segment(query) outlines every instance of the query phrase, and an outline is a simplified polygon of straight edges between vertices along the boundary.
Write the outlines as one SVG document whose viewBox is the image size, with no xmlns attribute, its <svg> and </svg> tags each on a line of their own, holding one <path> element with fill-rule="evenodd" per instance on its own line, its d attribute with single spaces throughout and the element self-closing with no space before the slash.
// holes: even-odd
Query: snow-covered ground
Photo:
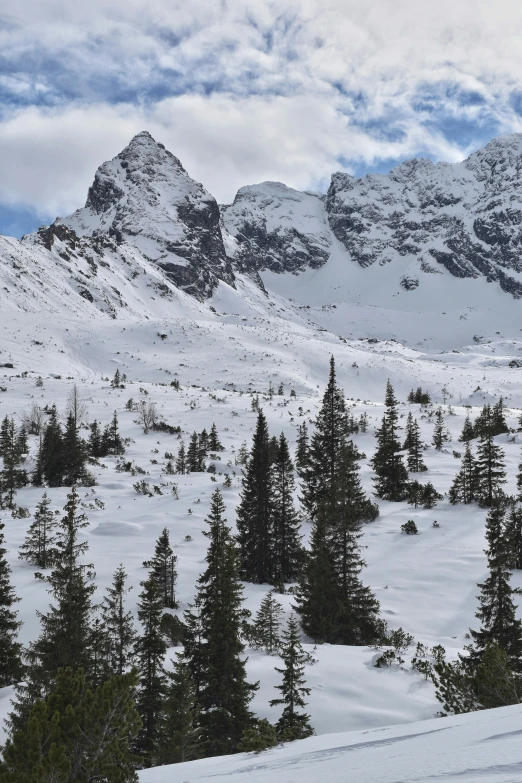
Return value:
<svg viewBox="0 0 522 783">
<path fill-rule="evenodd" d="M 140 783 L 218 783 L 231 779 L 239 783 L 313 783 L 319 781 L 342 783 L 353 781 L 360 783 L 518 783 L 522 777 L 520 742 L 522 731 L 522 706 L 509 707 L 412 724 L 405 726 L 326 735 L 300 741 L 259 754 L 241 754 L 146 770 L 140 773 Z"/>
<path fill-rule="evenodd" d="M 374 445 L 373 432 L 381 417 L 385 380 L 390 376 L 401 400 L 418 384 L 430 390 L 437 404 L 446 385 L 454 414 L 446 417 L 454 440 L 440 453 L 429 447 L 424 456 L 430 470 L 420 480 L 432 480 L 438 490 L 446 493 L 461 462 L 451 452 L 463 450 L 457 440 L 467 410 L 463 404 L 478 406 L 503 394 L 511 408 L 508 422 L 515 428 L 522 403 L 521 370 L 507 367 L 521 346 L 512 339 L 464 348 L 458 353 L 426 354 L 393 342 L 349 341 L 277 312 L 289 306 L 281 301 L 270 320 L 259 301 L 259 310 L 233 308 L 240 296 L 225 286 L 220 300 L 213 298 L 217 312 L 153 321 L 89 321 L 45 319 L 39 314 L 15 313 L 0 331 L 0 363 L 13 362 L 14 369 L 0 369 L 0 416 L 17 416 L 32 402 L 56 404 L 61 412 L 75 380 L 88 407 L 88 419 L 106 423 L 117 409 L 122 435 L 131 439 L 126 456 L 149 473 L 145 478 L 115 471 L 116 459 L 106 458 L 96 472 L 97 487 L 81 490 L 88 519 L 89 558 L 94 562 L 100 596 L 120 561 L 126 566 L 133 587 L 129 604 L 134 610 L 145 571 L 141 563 L 150 556 L 161 529 L 168 526 L 178 559 L 180 614 L 192 600 L 196 580 L 203 567 L 207 540 L 202 534 L 212 491 L 223 484 L 225 473 L 233 473 L 233 487 L 223 488 L 229 523 L 233 525 L 240 488 L 240 469 L 233 458 L 243 441 L 250 445 L 256 418 L 247 389 L 266 392 L 270 379 L 276 388 L 283 381 L 285 396 L 260 397 L 272 435 L 284 431 L 293 445 L 299 422 L 313 420 L 323 395 L 330 353 L 335 354 L 339 379 L 356 416 L 366 410 L 371 421 L 368 434 L 353 436 L 363 453 L 362 476 L 367 492 L 372 490 L 369 462 Z M 484 511 L 474 506 L 452 507 L 445 498 L 433 511 L 414 510 L 406 504 L 380 503 L 381 518 L 365 528 L 366 579 L 376 593 L 391 628 L 402 627 L 427 647 L 443 643 L 451 656 L 465 645 L 467 629 L 475 624 L 477 584 L 485 575 Z M 307 666 L 306 678 L 312 690 L 308 708 L 317 734 L 375 728 L 433 718 L 438 709 L 432 686 L 410 668 L 413 645 L 403 668 L 375 669 L 376 650 L 323 645 L 316 650 L 317 664 Z M 129 398 L 154 400 L 168 423 L 181 426 L 183 440 L 215 422 L 225 447 L 214 483 L 209 473 L 172 476 L 165 474 L 166 453 L 177 453 L 179 438 L 161 433 L 144 434 L 124 406 Z M 21 600 L 19 607 L 24 644 L 38 635 L 38 615 L 49 603 L 44 586 L 33 578 L 33 569 L 16 556 L 31 519 L 15 519 L 3 512 L 14 582 Z M 252 707 L 260 716 L 277 719 L 277 709 L 267 705 L 275 693 L 277 658 L 248 650 L 249 677 L 262 683 Z M 509 491 L 513 491 L 522 435 L 498 436 L 508 461 Z M 43 490 L 27 486 L 18 493 L 17 502 L 33 512 Z M 254 612 L 269 587 L 245 585 L 246 606 Z M 161 487 L 164 495 L 138 496 L 132 486 L 140 478 Z M 106 379 L 118 368 L 130 378 L 125 390 L 113 390 Z M 421 532 L 416 538 L 401 534 L 400 525 L 408 519 L 415 519 Z M 64 507 L 67 489 L 48 489 L 55 510 Z M 430 443 L 434 422 L 420 417 L 424 441 Z M 401 405 L 401 414 L 421 415 L 419 406 Z M 9 689 L 0 698 L 1 713 L 9 710 Z M 290 613 L 292 595 L 278 597 Z M 178 393 L 168 384 L 175 377 L 183 384 Z M 34 386 L 39 374 L 45 379 L 43 389 Z M 172 481 L 178 486 L 179 500 L 172 496 Z M 522 574 L 515 574 L 513 584 L 522 586 Z"/>
</svg>

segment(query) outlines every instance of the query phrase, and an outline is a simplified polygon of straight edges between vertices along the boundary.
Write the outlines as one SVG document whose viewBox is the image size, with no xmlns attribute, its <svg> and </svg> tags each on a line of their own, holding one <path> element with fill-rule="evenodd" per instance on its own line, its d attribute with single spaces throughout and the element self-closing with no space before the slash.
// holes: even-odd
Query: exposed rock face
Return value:
<svg viewBox="0 0 522 783">
<path fill-rule="evenodd" d="M 297 191 L 279 182 L 266 182 L 261 184 L 240 188 L 232 205 L 222 207 L 222 223 L 227 232 L 237 241 L 234 255 L 236 267 L 242 271 L 257 271 L 267 269 L 277 272 L 294 272 L 308 267 L 315 268 L 322 266 L 327 260 L 331 251 L 331 236 L 324 207 L 324 197 L 317 194 Z"/>
<path fill-rule="evenodd" d="M 421 264 L 435 261 L 457 277 L 484 277 L 491 281 L 497 281 L 503 289 L 518 298 L 522 296 L 522 279 L 515 274 L 522 271 L 522 135 L 514 134 L 496 139 L 460 164 L 433 163 L 427 160 L 414 160 L 403 163 L 386 175 L 369 175 L 358 180 L 348 174 L 338 173 L 333 175 L 326 202 L 329 224 L 334 234 L 361 266 L 390 263 L 398 257 L 406 257 Z"/>
<path fill-rule="evenodd" d="M 211 295 L 219 280 L 234 284 L 234 272 L 225 251 L 219 220 L 219 208 L 214 198 L 198 183 L 191 179 L 177 158 L 154 140 L 147 131 L 136 135 L 124 150 L 112 160 L 103 164 L 97 171 L 84 208 L 65 219 L 56 221 L 52 230 L 59 231 L 61 226 L 66 226 L 80 236 L 98 240 L 103 236 L 111 238 L 120 244 L 126 243 L 136 248 L 149 260 L 160 266 L 177 286 L 201 299 Z"/>
</svg>

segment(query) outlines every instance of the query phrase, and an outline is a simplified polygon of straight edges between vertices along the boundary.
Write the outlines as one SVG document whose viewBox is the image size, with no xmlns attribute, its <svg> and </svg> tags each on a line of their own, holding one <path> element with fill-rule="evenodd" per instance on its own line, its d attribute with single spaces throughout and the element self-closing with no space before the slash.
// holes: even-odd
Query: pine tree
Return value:
<svg viewBox="0 0 522 783">
<path fill-rule="evenodd" d="M 311 440 L 308 456 L 308 466 L 302 470 L 303 483 L 302 488 L 302 501 L 305 508 L 312 519 L 316 517 L 321 503 L 329 493 L 333 484 L 339 456 L 340 447 L 345 442 L 348 426 L 344 394 L 338 386 L 336 381 L 334 356 L 330 360 L 330 371 L 328 384 L 323 398 L 322 405 L 315 422 L 315 430 Z"/>
<path fill-rule="evenodd" d="M 309 460 L 309 443 L 307 426 L 305 422 L 304 422 L 298 426 L 298 432 L 296 449 L 295 460 L 296 469 L 299 476 L 303 478 L 305 472 L 308 466 Z"/>
<path fill-rule="evenodd" d="M 479 606 L 476 616 L 481 622 L 480 631 L 469 630 L 475 646 L 470 651 L 470 662 L 479 662 L 488 644 L 496 643 L 507 654 L 509 665 L 515 672 L 522 673 L 522 621 L 516 618 L 516 606 L 513 601 L 513 596 L 517 591 L 510 586 L 510 556 L 504 531 L 504 521 L 506 510 L 505 498 L 498 498 L 493 504 L 486 520 L 486 536 L 488 544 L 487 554 L 489 574 L 484 583 L 478 585 L 480 589 Z"/>
<path fill-rule="evenodd" d="M 134 706 L 134 693 L 137 679 L 135 672 L 113 678 L 96 688 L 90 688 L 82 670 L 77 672 L 68 669 L 59 671 L 56 684 L 44 701 L 38 700 L 32 705 L 27 718 L 8 738 L 3 753 L 4 761 L 0 765 L 0 782 L 8 783 L 83 783 L 89 781 L 113 781 L 117 783 L 138 783 L 136 764 L 131 748 L 139 728 L 139 717 Z"/>
<path fill-rule="evenodd" d="M 163 668 L 166 645 L 160 628 L 163 602 L 163 598 L 155 581 L 151 578 L 141 583 L 142 589 L 138 606 L 138 616 L 143 630 L 135 644 L 135 654 L 140 674 L 140 679 L 137 700 L 137 707 L 142 723 L 136 744 L 137 751 L 142 758 L 144 766 L 151 766 L 157 751 L 161 727 L 161 718 L 167 685 L 166 676 Z"/>
<path fill-rule="evenodd" d="M 199 439 L 197 431 L 192 434 L 187 452 L 187 472 L 198 472 L 200 469 L 200 463 Z"/>
<path fill-rule="evenodd" d="M 450 440 L 450 436 L 445 425 L 443 414 L 441 407 L 439 406 L 435 413 L 435 423 L 432 442 L 436 450 L 441 451 L 444 444 Z"/>
<path fill-rule="evenodd" d="M 187 464 L 185 448 L 184 442 L 182 441 L 179 448 L 175 466 L 176 473 L 182 475 L 186 473 L 188 468 Z"/>
<path fill-rule="evenodd" d="M 474 428 L 472 423 L 468 412 L 465 420 L 461 434 L 459 438 L 459 442 L 466 443 L 473 439 L 475 436 Z"/>
<path fill-rule="evenodd" d="M 449 497 L 450 503 L 455 504 L 461 503 L 468 504 L 477 499 L 478 486 L 477 485 L 477 468 L 475 460 L 471 450 L 470 443 L 466 441 L 465 451 L 461 463 L 461 468 L 459 472 L 456 476 L 449 491 Z"/>
<path fill-rule="evenodd" d="M 115 410 L 110 424 L 106 426 L 102 438 L 102 446 L 103 456 L 111 455 L 112 456 L 118 456 L 125 453 L 125 448 L 119 430 L 119 424 L 116 410 Z"/>
<path fill-rule="evenodd" d="M 207 568 L 198 580 L 197 599 L 201 615 L 201 631 L 204 642 L 200 645 L 201 671 L 198 693 L 198 701 L 201 711 L 201 727 L 207 755 L 212 756 L 235 752 L 244 730 L 252 723 L 253 717 L 248 707 L 256 686 L 248 684 L 246 677 L 245 663 L 242 657 L 244 648 L 240 635 L 242 623 L 242 587 L 239 581 L 234 543 L 223 516 L 225 508 L 220 491 L 216 489 L 212 496 L 211 508 L 207 521 L 209 528 L 205 533 L 210 541 L 206 557 Z"/>
<path fill-rule="evenodd" d="M 518 502 L 512 497 L 508 507 L 508 512 L 506 516 L 504 534 L 507 551 L 509 552 L 509 563 L 511 569 L 522 570 L 522 508 Z"/>
<path fill-rule="evenodd" d="M 385 400 L 385 411 L 380 429 L 376 432 L 377 442 L 377 447 L 371 462 L 376 475 L 374 482 L 377 496 L 383 499 L 396 502 L 404 499 L 407 489 L 408 474 L 402 459 L 400 442 L 398 438 L 399 427 L 398 420 L 397 402 L 390 381 L 387 381 Z"/>
<path fill-rule="evenodd" d="M 158 748 L 155 758 L 155 764 L 162 765 L 180 763 L 204 757 L 204 749 L 199 722 L 199 711 L 195 691 L 188 664 L 178 654 L 172 672 L 167 673 L 168 683 L 160 724 Z"/>
<path fill-rule="evenodd" d="M 418 473 L 427 471 L 427 468 L 423 460 L 422 449 L 422 444 L 420 431 L 420 427 L 416 419 L 412 419 L 410 426 L 410 432 L 407 438 L 409 444 L 408 448 L 407 467 L 410 472 Z"/>
<path fill-rule="evenodd" d="M 92 564 L 84 564 L 79 561 L 87 552 L 88 544 L 79 540 L 80 531 L 88 525 L 85 515 L 79 513 L 79 498 L 74 486 L 67 497 L 65 512 L 58 529 L 52 573 L 47 576 L 38 575 L 40 579 L 49 585 L 49 592 L 53 600 L 46 614 L 38 613 L 41 623 L 41 632 L 37 641 L 28 650 L 29 674 L 27 685 L 20 690 L 20 704 L 19 715 L 24 714 L 24 710 L 30 701 L 47 693 L 54 682 L 59 669 L 69 667 L 75 670 L 83 668 L 88 676 L 91 657 L 89 641 L 91 633 L 92 597 L 94 590 Z"/>
<path fill-rule="evenodd" d="M 299 626 L 295 617 L 291 616 L 286 630 L 283 634 L 283 641 L 281 655 L 284 664 L 284 668 L 275 667 L 276 671 L 284 676 L 281 685 L 275 686 L 281 693 L 281 697 L 270 701 L 270 706 L 284 705 L 283 712 L 276 726 L 277 733 L 281 740 L 285 741 L 301 739 L 311 736 L 314 732 L 310 724 L 310 716 L 300 711 L 306 706 L 305 697 L 310 694 L 311 689 L 306 687 L 304 677 L 304 666 L 306 658 L 302 648 L 299 636 Z"/>
<path fill-rule="evenodd" d="M 414 422 L 416 422 L 411 411 L 408 413 L 406 426 L 405 433 L 406 433 L 405 438 L 403 445 L 403 449 L 408 450 L 411 448 L 414 443 Z"/>
<path fill-rule="evenodd" d="M 271 583 L 274 575 L 273 549 L 273 479 L 272 475 L 270 442 L 266 419 L 262 411 L 259 410 L 251 454 L 242 483 L 243 487 L 237 512 L 237 521 L 240 573 L 244 580 L 259 584 Z"/>
<path fill-rule="evenodd" d="M 78 484 L 82 485 L 86 477 L 85 465 L 86 455 L 86 448 L 85 444 L 79 436 L 77 427 L 72 412 L 68 417 L 64 434 L 62 450 L 64 463 L 63 482 L 64 486 L 75 486 Z"/>
<path fill-rule="evenodd" d="M 121 375 L 119 369 L 117 368 L 115 372 L 114 376 L 110 383 L 111 387 L 114 388 L 120 388 L 120 387 L 122 383 L 121 379 Z"/>
<path fill-rule="evenodd" d="M 44 479 L 50 487 L 62 486 L 65 467 L 63 448 L 63 436 L 55 405 L 53 405 L 50 412 L 50 417 L 43 436 L 41 450 L 42 474 Z"/>
<path fill-rule="evenodd" d="M 121 563 L 114 573 L 112 585 L 108 587 L 101 605 L 101 613 L 103 626 L 108 640 L 108 661 L 111 672 L 115 675 L 122 675 L 129 667 L 133 660 L 133 649 L 136 642 L 136 633 L 134 628 L 132 612 L 125 610 L 125 597 L 132 588 L 126 588 L 127 573 Z"/>
<path fill-rule="evenodd" d="M 486 403 L 483 407 L 474 424 L 474 429 L 475 437 L 481 437 L 491 435 L 493 435 L 493 412 L 490 405 Z"/>
<path fill-rule="evenodd" d="M 481 435 L 477 449 L 476 465 L 477 473 L 477 497 L 481 506 L 486 507 L 491 507 L 496 497 L 501 491 L 502 485 L 505 484 L 505 472 L 504 453 L 500 447 L 495 444 L 493 436 L 489 434 Z"/>
<path fill-rule="evenodd" d="M 152 559 L 144 563 L 144 566 L 151 569 L 149 578 L 153 580 L 157 586 L 163 602 L 163 607 L 172 609 L 177 607 L 177 603 L 175 599 L 175 587 L 177 579 L 177 573 L 176 568 L 177 558 L 174 554 L 170 544 L 170 535 L 168 529 L 164 528 L 156 543 L 154 555 Z"/>
<path fill-rule="evenodd" d="M 20 449 L 17 429 L 13 420 L 6 417 L 3 421 L 2 425 L 1 440 L 1 449 L 3 460 L 3 468 L 0 472 L 0 508 L 14 508 L 14 499 L 16 490 L 28 483 L 26 471 L 21 467 L 23 460 L 23 454 Z"/>
<path fill-rule="evenodd" d="M 272 474 L 273 478 L 273 503 L 272 576 L 274 583 L 292 582 L 296 580 L 301 570 L 303 559 L 299 519 L 294 507 L 293 498 L 295 487 L 293 468 L 287 441 L 282 432 L 277 445 Z"/>
<path fill-rule="evenodd" d="M 13 606 L 19 600 L 15 595 L 10 579 L 11 570 L 7 561 L 7 550 L 4 545 L 5 541 L 3 530 L 5 525 L 0 522 L 0 688 L 13 684 L 21 677 L 23 669 L 21 661 L 21 653 L 22 647 L 17 638 L 21 623 L 17 618 L 17 613 Z"/>
<path fill-rule="evenodd" d="M 50 508 L 50 500 L 45 492 L 43 496 L 37 505 L 33 521 L 30 526 L 24 542 L 20 548 L 19 557 L 42 569 L 50 568 L 53 564 L 56 554 L 55 547 L 56 529 L 57 525 L 54 514 Z"/>
<path fill-rule="evenodd" d="M 215 423 L 213 423 L 210 430 L 208 440 L 208 447 L 211 453 L 224 451 L 224 448 L 220 441 Z"/>
<path fill-rule="evenodd" d="M 91 457 L 97 459 L 106 455 L 106 454 L 102 440 L 102 435 L 99 424 L 96 419 L 90 426 L 90 434 L 87 448 Z"/>
<path fill-rule="evenodd" d="M 254 621 L 254 626 L 255 640 L 257 645 L 265 649 L 266 652 L 270 654 L 277 652 L 281 643 L 280 633 L 281 625 L 281 617 L 283 610 L 282 606 L 275 598 L 272 590 L 262 600 Z"/>
<path fill-rule="evenodd" d="M 205 469 L 205 459 L 207 458 L 209 449 L 208 444 L 208 434 L 205 428 L 198 436 L 198 458 L 200 469 L 201 471 Z"/>
<path fill-rule="evenodd" d="M 378 515 L 378 509 L 363 492 L 360 481 L 357 455 L 352 444 L 348 443 L 341 449 L 337 473 L 330 495 L 322 502 L 312 534 L 311 548 L 299 586 L 297 606 L 305 632 L 315 640 L 338 644 L 366 644 L 375 640 L 380 634 L 379 605 L 369 588 L 362 584 L 360 575 L 365 565 L 360 553 L 361 529 L 363 522 L 373 521 Z"/>
<path fill-rule="evenodd" d="M 493 407 L 491 414 L 491 435 L 497 435 L 509 432 L 509 427 L 505 418 L 505 405 L 502 395 Z"/>
</svg>

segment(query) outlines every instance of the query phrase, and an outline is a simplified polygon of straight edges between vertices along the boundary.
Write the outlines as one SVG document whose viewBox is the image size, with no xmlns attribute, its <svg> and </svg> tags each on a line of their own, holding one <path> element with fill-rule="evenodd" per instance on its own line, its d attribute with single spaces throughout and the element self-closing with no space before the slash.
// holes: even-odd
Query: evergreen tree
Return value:
<svg viewBox="0 0 522 783">
<path fill-rule="evenodd" d="M 469 412 L 468 412 L 465 420 L 461 434 L 459 438 L 459 442 L 467 443 L 475 437 L 474 427 L 470 419 Z"/>
<path fill-rule="evenodd" d="M 209 449 L 208 444 L 208 434 L 205 428 L 198 436 L 198 458 L 200 467 L 200 470 L 204 470 L 205 459 L 207 458 Z"/>
<path fill-rule="evenodd" d="M 102 620 L 108 643 L 108 661 L 111 672 L 115 675 L 122 675 L 129 667 L 133 660 L 133 651 L 136 641 L 136 633 L 134 628 L 132 612 L 125 610 L 125 597 L 132 588 L 126 588 L 127 573 L 121 563 L 114 573 L 112 585 L 107 588 L 101 607 Z"/>
<path fill-rule="evenodd" d="M 517 591 L 510 586 L 510 554 L 504 534 L 504 521 L 506 510 L 505 498 L 497 498 L 493 504 L 488 515 L 486 523 L 487 554 L 489 574 L 484 583 L 480 584 L 479 608 L 475 616 L 482 622 L 479 631 L 469 630 L 475 646 L 470 649 L 470 663 L 480 661 L 485 649 L 494 642 L 506 653 L 510 667 L 517 673 L 522 673 L 522 621 L 516 618 L 516 607 L 512 597 Z"/>
<path fill-rule="evenodd" d="M 137 708 L 142 722 L 142 726 L 135 747 L 142 758 L 144 766 L 151 766 L 158 748 L 161 728 L 161 719 L 167 684 L 163 666 L 166 646 L 160 627 L 163 603 L 163 598 L 154 579 L 150 578 L 143 583 L 138 606 L 138 617 L 143 629 L 135 644 L 135 654 L 140 674 L 139 688 L 137 699 Z"/>
<path fill-rule="evenodd" d="M 406 440 L 408 441 L 409 445 L 404 447 L 408 448 L 407 467 L 410 472 L 418 473 L 427 471 L 427 468 L 423 460 L 422 449 L 422 444 L 420 432 L 420 427 L 417 420 L 412 418 L 412 422 L 409 426 L 409 433 Z"/>
<path fill-rule="evenodd" d="M 118 456 L 125 453 L 125 448 L 119 430 L 119 424 L 116 410 L 115 410 L 110 424 L 105 427 L 102 439 L 102 456 Z"/>
<path fill-rule="evenodd" d="M 437 502 L 438 501 L 443 499 L 443 495 L 437 492 L 437 491 L 431 481 L 424 485 L 422 496 L 421 499 L 421 503 L 423 508 L 428 509 L 434 508 Z"/>
<path fill-rule="evenodd" d="M 490 436 L 494 434 L 493 417 L 493 412 L 490 405 L 486 403 L 483 407 L 474 424 L 474 431 L 475 437 Z"/>
<path fill-rule="evenodd" d="M 168 684 L 161 718 L 158 747 L 155 759 L 155 764 L 162 765 L 180 763 L 204 757 L 204 749 L 199 722 L 199 710 L 194 687 L 188 664 L 178 655 L 172 672 L 167 673 Z"/>
<path fill-rule="evenodd" d="M 15 448 L 19 458 L 20 462 L 24 462 L 26 456 L 29 452 L 29 449 L 27 435 L 27 430 L 23 424 L 18 431 L 16 439 L 16 446 Z"/>
<path fill-rule="evenodd" d="M 176 473 L 182 475 L 186 473 L 188 469 L 184 442 L 182 441 L 179 448 L 175 466 Z"/>
<path fill-rule="evenodd" d="M 294 507 L 293 498 L 295 487 L 293 468 L 287 441 L 283 433 L 281 433 L 277 446 L 272 472 L 273 484 L 273 502 L 272 575 L 272 580 L 276 583 L 292 582 L 296 580 L 300 572 L 303 560 L 299 519 Z"/>
<path fill-rule="evenodd" d="M 505 405 L 502 395 L 494 406 L 493 406 L 491 414 L 491 430 L 490 434 L 497 435 L 509 432 L 509 427 L 505 418 Z"/>
<path fill-rule="evenodd" d="M 3 468 L 0 472 L 0 508 L 14 508 L 14 499 L 16 490 L 28 483 L 26 471 L 21 467 L 23 460 L 23 453 L 20 449 L 17 429 L 13 420 L 6 417 L 3 421 L 1 435 L 1 451 L 3 459 Z"/>
<path fill-rule="evenodd" d="M 172 609 L 177 607 L 177 603 L 175 599 L 175 587 L 177 579 L 177 573 L 176 568 L 177 558 L 174 554 L 170 544 L 170 535 L 168 529 L 164 528 L 157 541 L 155 547 L 155 552 L 152 560 L 145 562 L 144 566 L 151 569 L 149 578 L 153 580 L 157 586 L 163 602 L 163 607 Z"/>
<path fill-rule="evenodd" d="M 7 551 L 4 545 L 4 537 L 3 530 L 5 525 L 0 522 L 0 688 L 10 685 L 17 681 L 22 674 L 21 652 L 22 647 L 17 638 L 21 623 L 17 618 L 17 613 L 13 606 L 19 600 L 15 595 L 10 579 L 11 571 L 6 557 Z"/>
<path fill-rule="evenodd" d="M 296 449 L 295 460 L 296 469 L 299 476 L 303 478 L 308 465 L 309 451 L 309 443 L 307 426 L 305 422 L 304 422 L 298 426 L 298 432 Z"/>
<path fill-rule="evenodd" d="M 468 504 L 477 499 L 477 494 L 478 490 L 477 483 L 477 468 L 475 460 L 471 450 L 469 441 L 466 441 L 465 451 L 461 463 L 461 468 L 459 472 L 456 476 L 449 491 L 449 497 L 450 503 L 455 504 L 461 503 Z"/>
<path fill-rule="evenodd" d="M 40 579 L 49 585 L 49 592 L 53 600 L 46 614 L 38 612 L 41 623 L 41 632 L 37 641 L 30 646 L 28 653 L 28 682 L 19 689 L 19 703 L 17 711 L 19 717 L 26 717 L 28 704 L 36 698 L 46 694 L 56 678 L 58 670 L 69 667 L 75 671 L 82 667 L 88 676 L 91 657 L 90 647 L 92 604 L 91 600 L 94 592 L 92 565 L 79 562 L 87 551 L 88 544 L 79 540 L 80 531 L 88 525 L 85 515 L 79 513 L 79 498 L 74 486 L 67 498 L 65 514 L 60 523 L 56 538 L 56 554 L 53 560 L 53 570 L 49 576 L 38 575 Z"/>
<path fill-rule="evenodd" d="M 215 423 L 213 423 L 210 430 L 208 440 L 208 447 L 211 453 L 224 451 L 224 448 L 220 441 Z"/>
<path fill-rule="evenodd" d="M 443 414 L 441 407 L 439 406 L 435 413 L 435 423 L 432 442 L 436 450 L 441 451 L 444 444 L 450 440 L 450 436 L 445 425 Z"/>
<path fill-rule="evenodd" d="M 406 426 L 405 433 L 405 439 L 403 445 L 403 449 L 408 450 L 411 448 L 414 443 L 414 422 L 417 423 L 410 410 L 408 413 Z"/>
<path fill-rule="evenodd" d="M 304 666 L 306 658 L 302 648 L 299 636 L 299 626 L 295 617 L 291 616 L 286 630 L 283 634 L 283 641 L 281 655 L 283 660 L 284 668 L 275 667 L 276 671 L 283 675 L 282 685 L 275 686 L 281 693 L 281 697 L 270 701 L 270 706 L 284 705 L 283 712 L 276 726 L 277 733 L 281 740 L 286 741 L 306 738 L 314 733 L 310 723 L 310 716 L 301 711 L 306 705 L 304 698 L 311 693 L 311 689 L 306 687 L 304 677 Z"/>
<path fill-rule="evenodd" d="M 50 487 L 62 486 L 64 473 L 66 468 L 64 460 L 63 447 L 63 436 L 55 405 L 53 405 L 50 412 L 50 417 L 43 436 L 41 450 L 42 474 L 44 479 Z"/>
<path fill-rule="evenodd" d="M 272 654 L 278 650 L 281 642 L 280 634 L 281 624 L 281 617 L 283 610 L 282 605 L 275 598 L 272 590 L 262 600 L 254 621 L 254 628 L 255 642 L 257 646 L 264 648 L 267 653 Z"/>
<path fill-rule="evenodd" d="M 398 438 L 399 427 L 398 422 L 399 415 L 397 409 L 397 402 L 390 381 L 387 381 L 385 400 L 385 411 L 380 429 L 376 432 L 377 442 L 377 447 L 371 462 L 376 475 L 374 482 L 377 496 L 383 499 L 396 502 L 404 499 L 407 489 L 408 474 L 402 459 L 400 442 Z"/>
<path fill-rule="evenodd" d="M 63 484 L 66 486 L 74 486 L 83 484 L 86 478 L 85 462 L 86 460 L 86 447 L 84 442 L 79 436 L 77 426 L 73 414 L 69 413 L 63 438 L 62 449 L 64 467 L 63 474 Z"/>
<path fill-rule="evenodd" d="M 198 433 L 193 431 L 187 452 L 187 472 L 198 472 L 200 469 L 201 459 L 200 461 L 199 440 Z"/>
<path fill-rule="evenodd" d="M 341 448 L 337 473 L 330 495 L 322 502 L 312 534 L 311 549 L 300 583 L 297 607 L 305 632 L 315 640 L 332 643 L 356 645 L 369 643 L 379 636 L 381 625 L 379 618 L 379 605 L 369 588 L 361 584 L 360 575 L 365 565 L 360 553 L 361 523 L 375 520 L 378 515 L 378 508 L 370 502 L 361 487 L 357 457 L 354 447 L 350 442 Z"/>
<path fill-rule="evenodd" d="M 20 548 L 19 557 L 42 569 L 50 568 L 53 564 L 56 554 L 55 547 L 56 529 L 57 525 L 54 514 L 50 508 L 50 500 L 45 492 L 43 496 L 37 505 L 33 521 L 30 526 L 24 542 Z"/>
<path fill-rule="evenodd" d="M 489 434 L 481 435 L 477 449 L 476 465 L 477 473 L 477 497 L 481 506 L 488 507 L 492 506 L 496 496 L 501 492 L 502 485 L 506 482 L 505 475 L 504 453 L 500 447 L 495 444 L 493 436 Z"/>
<path fill-rule="evenodd" d="M 75 673 L 70 669 L 58 671 L 56 684 L 45 700 L 38 700 L 32 705 L 27 717 L 18 730 L 11 731 L 3 752 L 4 761 L 0 765 L 0 783 L 84 783 L 91 782 L 138 783 L 135 760 L 130 749 L 140 725 L 134 702 L 134 694 L 137 678 L 134 672 L 119 677 L 115 677 L 96 688 L 89 687 L 82 669 Z"/>
<path fill-rule="evenodd" d="M 271 583 L 274 575 L 273 546 L 274 521 L 273 516 L 273 479 L 272 475 L 270 442 L 266 419 L 262 411 L 259 410 L 251 454 L 242 483 L 243 487 L 237 512 L 237 522 L 240 572 L 243 579 L 259 584 Z"/>
<path fill-rule="evenodd" d="M 244 648 L 240 635 L 242 623 L 242 590 L 237 569 L 235 549 L 230 530 L 223 519 L 224 505 L 220 491 L 216 489 L 212 497 L 211 508 L 207 521 L 209 528 L 204 534 L 210 539 L 206 558 L 207 568 L 198 580 L 197 601 L 200 607 L 202 637 L 204 641 L 200 646 L 201 670 L 198 698 L 201 714 L 202 735 L 207 755 L 212 756 L 235 752 L 244 730 L 252 723 L 253 717 L 249 709 L 249 704 L 256 686 L 248 684 L 246 677 L 245 663 L 242 657 Z"/>
<path fill-rule="evenodd" d="M 504 534 L 507 551 L 509 552 L 509 560 L 510 568 L 518 570 L 522 570 L 522 507 L 512 498 L 509 503 L 508 510 L 506 517 Z"/>
<path fill-rule="evenodd" d="M 97 459 L 107 455 L 104 452 L 104 446 L 102 442 L 102 433 L 99 424 L 96 419 L 90 426 L 90 434 L 87 448 L 91 457 Z"/>
<path fill-rule="evenodd" d="M 117 368 L 115 372 L 114 376 L 110 383 L 111 387 L 114 388 L 120 388 L 120 387 L 122 383 L 121 379 L 121 375 L 119 369 Z"/>
<path fill-rule="evenodd" d="M 322 405 L 315 422 L 315 429 L 310 444 L 307 467 L 302 469 L 303 482 L 302 487 L 302 501 L 305 508 L 312 519 L 316 517 L 321 503 L 331 490 L 335 478 L 341 445 L 345 442 L 348 428 L 344 394 L 338 386 L 336 381 L 334 356 L 330 360 L 330 371 L 328 384 L 323 398 Z"/>
</svg>

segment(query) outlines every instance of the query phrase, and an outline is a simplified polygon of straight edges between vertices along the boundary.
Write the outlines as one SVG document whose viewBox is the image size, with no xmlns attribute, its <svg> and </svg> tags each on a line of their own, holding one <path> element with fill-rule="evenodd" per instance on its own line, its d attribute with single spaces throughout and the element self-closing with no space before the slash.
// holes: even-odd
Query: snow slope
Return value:
<svg viewBox="0 0 522 783">
<path fill-rule="evenodd" d="M 352 781 L 359 783 L 478 783 L 518 783 L 522 776 L 522 764 L 520 754 L 520 739 L 522 732 L 522 707 L 516 706 L 391 728 L 327 735 L 300 741 L 259 754 L 242 754 L 141 771 L 139 783 L 218 783 L 230 779 L 242 783 L 314 783 L 319 780 L 337 783 Z"/>
</svg>

